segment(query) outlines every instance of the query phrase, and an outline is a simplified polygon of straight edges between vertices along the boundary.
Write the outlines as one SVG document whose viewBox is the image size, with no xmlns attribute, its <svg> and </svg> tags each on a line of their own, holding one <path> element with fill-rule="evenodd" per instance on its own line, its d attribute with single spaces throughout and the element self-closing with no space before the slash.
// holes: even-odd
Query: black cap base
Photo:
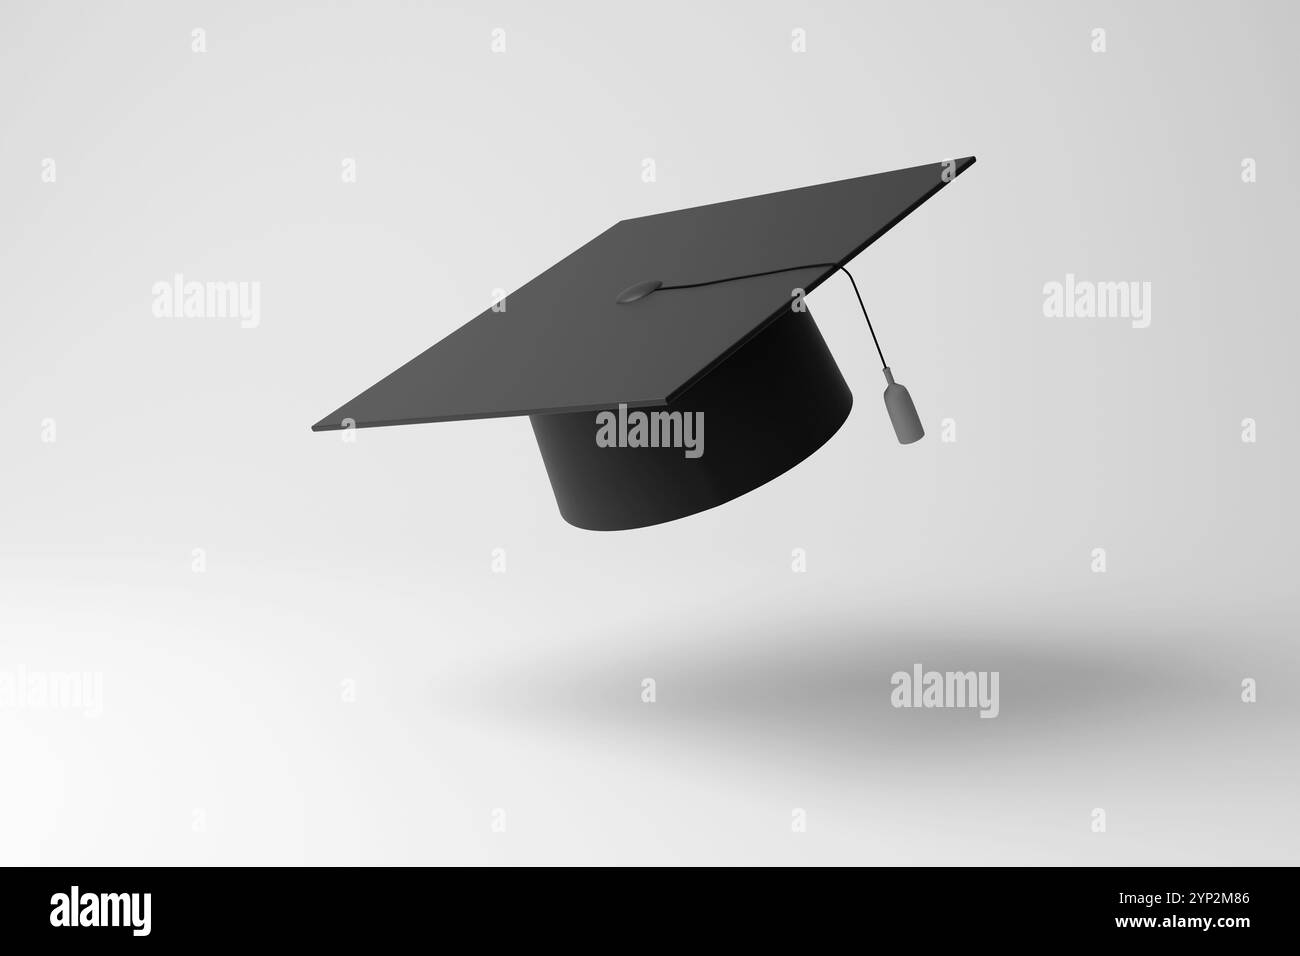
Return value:
<svg viewBox="0 0 1300 956">
<path fill-rule="evenodd" d="M 803 461 L 835 434 L 852 408 L 852 395 L 809 312 L 790 309 L 730 356 L 670 405 L 624 411 L 620 425 L 639 413 L 652 422 L 656 413 L 678 414 L 676 434 L 695 440 L 695 446 L 637 447 L 634 430 L 615 426 L 612 435 L 620 444 L 609 448 L 611 419 L 620 421 L 620 410 L 611 408 L 601 446 L 597 413 L 587 412 L 529 416 L 562 517 L 575 527 L 599 531 L 624 530 L 662 523 L 713 508 L 757 488 Z M 667 435 L 669 419 L 659 418 L 658 432 Z M 693 428 L 682 430 L 689 414 Z"/>
</svg>

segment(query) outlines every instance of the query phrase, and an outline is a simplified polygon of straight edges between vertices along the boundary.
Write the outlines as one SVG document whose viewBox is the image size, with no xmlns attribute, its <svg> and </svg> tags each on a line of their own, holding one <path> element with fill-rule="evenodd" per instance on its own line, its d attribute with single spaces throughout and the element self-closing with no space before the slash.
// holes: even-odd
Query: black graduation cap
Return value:
<svg viewBox="0 0 1300 956">
<path fill-rule="evenodd" d="M 529 415 L 563 518 L 582 529 L 617 530 L 660 523 L 716 506 L 768 482 L 807 457 L 835 433 L 849 413 L 853 398 L 802 299 L 974 162 L 965 158 L 621 221 L 314 425 L 315 431 Z M 886 404 L 901 442 L 910 443 L 924 434 L 910 398 L 886 367 Z"/>
</svg>

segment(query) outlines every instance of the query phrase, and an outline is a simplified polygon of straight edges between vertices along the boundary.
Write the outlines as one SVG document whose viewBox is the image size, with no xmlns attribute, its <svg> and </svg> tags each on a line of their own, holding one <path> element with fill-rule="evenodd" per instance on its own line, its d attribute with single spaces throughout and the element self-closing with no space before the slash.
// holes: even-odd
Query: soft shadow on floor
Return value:
<svg viewBox="0 0 1300 956">
<path fill-rule="evenodd" d="M 593 628 L 587 637 L 548 650 L 524 666 L 476 671 L 472 692 L 457 693 L 456 709 L 482 719 L 537 731 L 584 732 L 628 746 L 712 747 L 740 757 L 762 758 L 796 749 L 816 761 L 904 755 L 965 761 L 1024 752 L 1049 761 L 1072 747 L 1097 748 L 1107 735 L 1165 731 L 1211 715 L 1224 675 L 1186 651 L 1187 634 L 1155 634 L 1147 625 L 1104 635 L 1081 625 L 983 627 L 976 625 L 875 625 L 830 618 L 820 621 L 770 619 L 763 624 L 691 639 L 642 629 L 615 634 Z M 980 718 L 977 710 L 895 708 L 891 704 L 891 676 L 920 663 L 928 671 L 998 671 L 998 717 Z M 642 703 L 642 681 L 655 678 L 656 703 Z"/>
</svg>

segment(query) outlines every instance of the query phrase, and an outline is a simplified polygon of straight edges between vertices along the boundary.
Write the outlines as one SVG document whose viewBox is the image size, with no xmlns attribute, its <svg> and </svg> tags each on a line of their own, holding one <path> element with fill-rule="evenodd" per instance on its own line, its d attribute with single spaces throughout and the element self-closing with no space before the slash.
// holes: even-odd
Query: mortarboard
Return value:
<svg viewBox="0 0 1300 956">
<path fill-rule="evenodd" d="M 846 264 L 975 161 L 966 158 L 620 221 L 314 425 L 315 431 L 529 415 L 562 516 L 573 526 L 594 530 L 619 530 L 661 523 L 714 507 L 759 487 L 809 456 L 836 432 L 849 413 L 853 398 L 802 298 Z M 895 383 L 881 352 L 887 409 L 902 444 L 922 438 L 923 429 L 907 390 Z"/>
</svg>

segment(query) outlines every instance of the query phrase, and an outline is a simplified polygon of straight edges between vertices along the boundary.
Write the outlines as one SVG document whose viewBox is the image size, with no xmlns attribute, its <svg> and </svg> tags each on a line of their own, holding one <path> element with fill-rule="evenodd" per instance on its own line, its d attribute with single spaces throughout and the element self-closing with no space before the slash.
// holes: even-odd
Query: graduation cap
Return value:
<svg viewBox="0 0 1300 956">
<path fill-rule="evenodd" d="M 590 530 L 620 530 L 661 523 L 712 508 L 755 489 L 800 463 L 833 436 L 850 412 L 852 395 L 804 303 L 804 297 L 845 265 L 974 162 L 966 158 L 631 219 L 619 222 L 314 425 L 316 431 L 528 415 L 561 513 L 570 524 Z M 871 328 L 887 383 L 884 400 L 900 443 L 915 442 L 925 434 L 908 391 L 896 383 Z"/>
</svg>

